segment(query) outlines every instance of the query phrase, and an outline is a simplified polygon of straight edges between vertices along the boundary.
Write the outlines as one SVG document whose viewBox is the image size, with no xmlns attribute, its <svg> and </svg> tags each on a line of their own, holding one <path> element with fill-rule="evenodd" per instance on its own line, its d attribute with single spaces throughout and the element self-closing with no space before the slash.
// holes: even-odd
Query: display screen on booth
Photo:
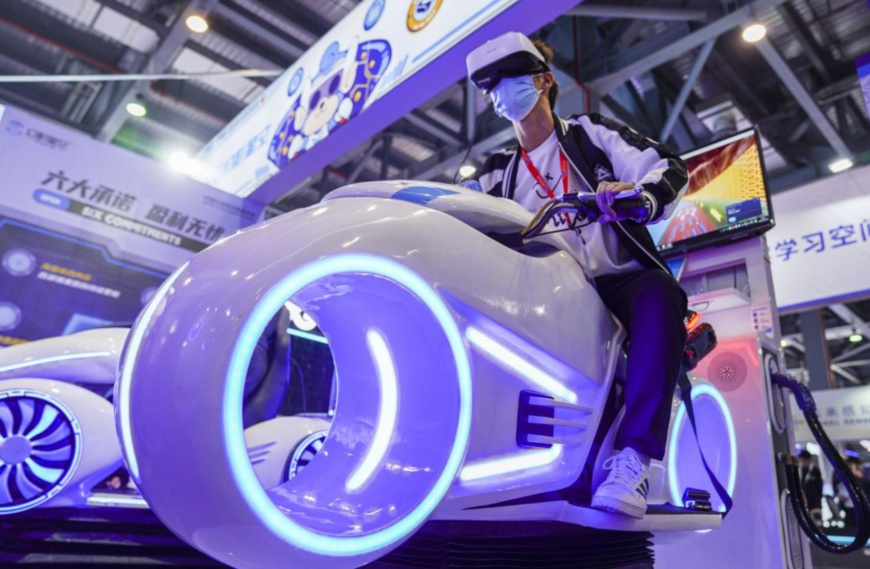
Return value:
<svg viewBox="0 0 870 569">
<path fill-rule="evenodd" d="M 774 222 L 758 136 L 755 130 L 751 129 L 681 155 L 689 171 L 689 189 L 669 219 L 648 227 L 658 249 L 665 256 L 681 254 L 710 245 L 761 233 L 772 227 Z"/>
</svg>

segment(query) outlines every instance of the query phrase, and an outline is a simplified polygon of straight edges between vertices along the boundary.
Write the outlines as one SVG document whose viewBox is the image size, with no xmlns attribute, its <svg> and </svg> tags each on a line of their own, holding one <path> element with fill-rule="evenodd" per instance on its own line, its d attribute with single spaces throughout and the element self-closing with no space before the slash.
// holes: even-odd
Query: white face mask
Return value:
<svg viewBox="0 0 870 569">
<path fill-rule="evenodd" d="M 535 88 L 533 75 L 524 76 L 502 79 L 490 94 L 493 102 L 495 111 L 498 115 L 515 122 L 523 120 L 532 111 L 541 95 L 542 91 Z"/>
</svg>

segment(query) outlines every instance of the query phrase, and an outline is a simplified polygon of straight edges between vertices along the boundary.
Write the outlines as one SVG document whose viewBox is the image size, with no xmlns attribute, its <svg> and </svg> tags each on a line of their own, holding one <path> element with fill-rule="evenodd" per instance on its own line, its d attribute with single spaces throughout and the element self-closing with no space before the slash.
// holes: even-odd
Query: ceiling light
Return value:
<svg viewBox="0 0 870 569">
<path fill-rule="evenodd" d="M 854 343 L 858 343 L 862 341 L 863 340 L 863 336 L 862 334 L 858 332 L 853 328 L 852 332 L 849 337 L 849 342 Z"/>
<path fill-rule="evenodd" d="M 850 159 L 846 158 L 842 158 L 829 163 L 829 168 L 832 173 L 838 173 L 846 170 L 852 167 L 853 163 Z"/>
<path fill-rule="evenodd" d="M 763 25 L 758 23 L 754 23 L 743 29 L 742 36 L 743 40 L 750 43 L 754 43 L 759 41 L 765 37 L 766 33 L 766 27 Z"/>
<path fill-rule="evenodd" d="M 185 23 L 188 28 L 193 32 L 198 33 L 202 33 L 208 30 L 209 26 L 207 22 L 204 17 L 198 14 L 191 14 L 186 18 Z"/>
<path fill-rule="evenodd" d="M 178 171 L 182 171 L 182 172 L 186 170 L 190 159 L 187 154 L 181 151 L 175 151 L 170 154 L 168 158 L 168 163 L 171 168 Z"/>
<path fill-rule="evenodd" d="M 144 117 L 147 113 L 147 109 L 141 102 L 132 101 L 126 105 L 126 111 L 131 115 L 135 117 Z"/>
<path fill-rule="evenodd" d="M 477 169 L 474 165 L 470 164 L 463 164 L 459 169 L 459 175 L 463 178 L 469 177 L 475 173 Z"/>
<path fill-rule="evenodd" d="M 169 166 L 173 169 L 199 181 L 204 181 L 206 176 L 207 171 L 203 164 L 197 159 L 192 157 L 183 151 L 179 150 L 170 153 L 166 160 Z"/>
</svg>

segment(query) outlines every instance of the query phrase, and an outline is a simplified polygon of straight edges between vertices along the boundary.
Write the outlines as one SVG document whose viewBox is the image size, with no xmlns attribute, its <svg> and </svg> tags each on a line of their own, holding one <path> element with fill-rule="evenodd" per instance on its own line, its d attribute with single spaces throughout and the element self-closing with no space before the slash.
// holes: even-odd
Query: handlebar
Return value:
<svg viewBox="0 0 870 569">
<path fill-rule="evenodd" d="M 520 235 L 524 238 L 529 238 L 539 235 L 554 216 L 561 214 L 575 214 L 579 218 L 595 221 L 601 217 L 602 213 L 596 202 L 596 194 L 573 192 L 558 196 L 545 203 L 538 211 L 532 220 L 522 231 Z M 645 199 L 640 198 L 617 199 L 611 207 L 621 218 L 630 219 L 643 219 L 647 214 Z"/>
</svg>

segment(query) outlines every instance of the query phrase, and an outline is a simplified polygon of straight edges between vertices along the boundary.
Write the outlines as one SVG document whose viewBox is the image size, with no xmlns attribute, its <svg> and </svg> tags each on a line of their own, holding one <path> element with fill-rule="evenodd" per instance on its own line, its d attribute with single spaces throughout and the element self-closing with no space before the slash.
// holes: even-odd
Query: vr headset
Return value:
<svg viewBox="0 0 870 569">
<path fill-rule="evenodd" d="M 468 55 L 466 61 L 468 76 L 475 86 L 488 94 L 495 88 L 502 78 L 538 74 L 551 71 L 541 53 L 524 34 L 516 32 L 509 32 L 505 34 L 487 42 L 474 50 Z"/>
</svg>

